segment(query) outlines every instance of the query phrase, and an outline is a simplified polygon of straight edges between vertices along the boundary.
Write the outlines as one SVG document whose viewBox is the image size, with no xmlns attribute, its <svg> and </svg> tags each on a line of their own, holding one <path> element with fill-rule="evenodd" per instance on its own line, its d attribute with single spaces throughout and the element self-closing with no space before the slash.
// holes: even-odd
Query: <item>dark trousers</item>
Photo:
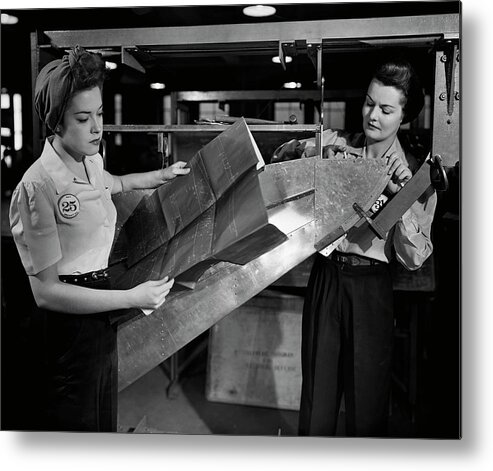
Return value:
<svg viewBox="0 0 493 471">
<path fill-rule="evenodd" d="M 317 255 L 310 277 L 304 305 L 302 329 L 302 389 L 299 420 L 299 435 L 332 436 L 336 434 L 341 399 L 344 395 L 346 436 L 386 436 L 390 392 L 393 334 L 393 295 L 391 278 L 387 264 L 372 266 L 348 266 Z"/>
<path fill-rule="evenodd" d="M 43 341 L 44 395 L 43 394 L 42 428 L 46 430 L 64 431 L 115 432 L 117 425 L 117 353 L 116 330 L 110 323 L 108 312 L 88 315 L 65 314 L 39 309 Z M 85 284 L 89 287 L 99 289 L 109 289 L 109 284 L 106 279 Z"/>
</svg>

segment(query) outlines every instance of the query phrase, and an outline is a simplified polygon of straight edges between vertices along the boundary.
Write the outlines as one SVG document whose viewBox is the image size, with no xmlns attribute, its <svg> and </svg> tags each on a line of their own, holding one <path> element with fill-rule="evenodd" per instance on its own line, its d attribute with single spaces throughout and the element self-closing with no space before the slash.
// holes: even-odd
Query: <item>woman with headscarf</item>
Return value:
<svg viewBox="0 0 493 471">
<path fill-rule="evenodd" d="M 393 331 L 393 291 L 389 262 L 394 258 L 409 270 L 419 269 L 432 252 L 431 227 L 436 205 L 436 193 L 428 192 L 412 205 L 390 231 L 385 240 L 378 239 L 366 225 L 352 228 L 329 257 L 317 253 L 311 272 L 304 303 L 302 327 L 302 387 L 299 422 L 299 435 L 331 436 L 336 434 L 342 396 L 345 404 L 345 434 L 349 436 L 386 436 L 391 383 Z M 384 192 L 372 208 L 375 213 L 410 180 L 417 167 L 415 158 L 403 150 L 397 136 L 400 126 L 415 119 L 423 108 L 424 96 L 420 83 L 412 66 L 406 60 L 394 59 L 384 63 L 376 70 L 368 87 L 362 109 L 363 132 L 351 133 L 341 130 L 323 130 L 323 154 L 337 159 L 344 153 L 349 152 L 362 158 L 388 158 L 390 180 Z M 273 162 L 317 155 L 314 140 L 297 141 L 293 140 L 280 147 L 273 158 Z"/>
<path fill-rule="evenodd" d="M 61 59 L 50 62 L 39 72 L 35 87 L 35 108 L 41 119 L 54 134 L 47 138 L 41 155 L 26 172 L 13 193 L 10 210 L 11 230 L 22 262 L 27 274 L 43 325 L 43 360 L 46 382 L 42 429 L 66 431 L 117 431 L 117 366 L 116 329 L 110 322 L 110 313 L 129 308 L 153 311 L 164 302 L 173 284 L 167 277 L 143 283 L 127 290 L 111 290 L 107 266 L 115 231 L 116 211 L 110 195 L 123 191 L 157 187 L 166 181 L 189 172 L 184 162 L 178 162 L 165 169 L 120 176 L 111 175 L 103 167 L 103 160 L 99 152 L 103 123 L 102 89 L 105 76 L 105 63 L 101 56 L 76 47 Z"/>
</svg>

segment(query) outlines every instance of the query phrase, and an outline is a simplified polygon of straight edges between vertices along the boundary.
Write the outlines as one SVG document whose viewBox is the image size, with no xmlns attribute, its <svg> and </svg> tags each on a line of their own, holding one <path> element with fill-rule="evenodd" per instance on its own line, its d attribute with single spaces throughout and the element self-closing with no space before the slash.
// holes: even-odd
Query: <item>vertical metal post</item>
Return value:
<svg viewBox="0 0 493 471">
<path fill-rule="evenodd" d="M 324 112 L 324 84 L 325 80 L 323 76 L 322 69 L 322 43 L 321 39 L 317 47 L 316 65 L 317 75 L 317 85 L 321 91 L 320 104 L 320 121 L 319 128 L 316 141 L 317 152 L 321 159 L 323 156 L 323 134 Z"/>
<path fill-rule="evenodd" d="M 161 158 L 161 169 L 165 168 L 169 166 L 168 141 L 166 137 L 165 138 L 164 133 L 160 132 L 162 133 L 157 133 L 157 150 Z"/>
<path fill-rule="evenodd" d="M 177 92 L 171 92 L 170 97 L 170 124 L 178 124 L 178 113 L 177 106 L 178 108 Z M 176 160 L 175 155 L 175 140 L 171 132 L 168 135 L 168 153 L 175 162 Z"/>
<path fill-rule="evenodd" d="M 321 159 L 323 156 L 323 140 L 324 118 L 324 84 L 325 80 L 323 76 L 321 78 L 321 92 L 320 115 L 320 119 L 319 128 L 317 132 L 316 147 L 317 145 L 317 152 Z"/>
</svg>

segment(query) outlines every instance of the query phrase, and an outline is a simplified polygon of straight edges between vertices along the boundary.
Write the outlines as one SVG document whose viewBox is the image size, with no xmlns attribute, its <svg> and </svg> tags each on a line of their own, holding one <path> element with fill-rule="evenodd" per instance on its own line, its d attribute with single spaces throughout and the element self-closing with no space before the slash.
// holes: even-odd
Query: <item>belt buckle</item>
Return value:
<svg viewBox="0 0 493 471">
<path fill-rule="evenodd" d="M 349 255 L 345 255 L 341 256 L 341 262 L 350 266 L 356 266 L 360 265 L 360 263 L 359 259 L 353 256 Z"/>
<path fill-rule="evenodd" d="M 338 257 L 340 262 L 343 264 L 346 264 L 350 266 L 357 266 L 361 265 L 361 261 L 358 257 L 350 255 L 339 255 Z"/>
<path fill-rule="evenodd" d="M 92 273 L 91 276 L 93 280 L 97 280 L 99 277 L 99 273 L 95 271 L 95 272 Z"/>
</svg>

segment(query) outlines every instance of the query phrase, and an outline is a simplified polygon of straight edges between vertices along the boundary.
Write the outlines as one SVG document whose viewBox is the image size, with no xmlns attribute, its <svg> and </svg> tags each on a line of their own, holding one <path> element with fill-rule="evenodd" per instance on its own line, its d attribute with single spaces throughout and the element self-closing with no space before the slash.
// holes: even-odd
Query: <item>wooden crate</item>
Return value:
<svg viewBox="0 0 493 471">
<path fill-rule="evenodd" d="M 285 409 L 298 410 L 301 390 L 301 326 L 303 297 L 268 291 L 264 291 L 228 315 L 212 328 L 210 335 L 206 393 L 207 399 L 211 401 Z"/>
</svg>

